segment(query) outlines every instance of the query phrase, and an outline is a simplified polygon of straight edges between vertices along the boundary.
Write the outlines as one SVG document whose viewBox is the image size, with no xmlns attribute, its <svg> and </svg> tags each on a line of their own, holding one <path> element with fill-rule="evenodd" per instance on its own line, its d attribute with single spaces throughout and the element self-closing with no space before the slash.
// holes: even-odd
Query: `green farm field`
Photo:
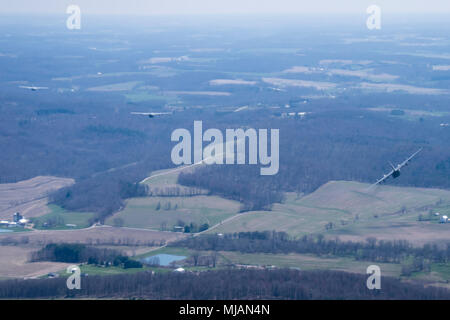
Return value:
<svg viewBox="0 0 450 320">
<path fill-rule="evenodd" d="M 419 243 L 444 240 L 450 239 L 449 224 L 438 224 L 438 217 L 433 216 L 431 220 L 419 221 L 418 216 L 429 217 L 429 212 L 436 212 L 447 213 L 450 207 L 450 192 L 446 190 L 384 186 L 369 189 L 370 185 L 356 182 L 333 181 L 324 185 L 311 194 L 301 197 L 291 193 L 287 193 L 285 203 L 273 205 L 273 211 L 261 211 L 245 213 L 210 231 L 216 233 L 225 233 L 247 231 L 273 230 L 286 232 L 293 236 L 299 236 L 317 233 L 360 241 L 370 237 L 375 237 L 379 239 L 404 239 Z"/>
<path fill-rule="evenodd" d="M 233 201 L 214 196 L 193 196 L 191 197 L 155 197 L 135 198 L 127 200 L 125 209 L 106 220 L 106 224 L 113 225 L 117 219 L 122 219 L 124 227 L 128 227 L 152 229 L 159 230 L 163 229 L 171 230 L 181 221 L 187 224 L 194 223 L 198 225 L 206 223 L 211 226 L 217 224 L 226 219 L 238 213 L 240 206 L 238 202 Z"/>
<path fill-rule="evenodd" d="M 312 255 L 300 254 L 263 254 L 259 253 L 255 254 L 250 254 L 235 252 L 220 252 L 223 258 L 234 264 L 269 266 L 273 266 L 281 268 L 297 268 L 301 270 L 333 270 L 365 274 L 368 266 L 374 264 L 380 266 L 386 276 L 400 276 L 401 270 L 401 264 L 383 263 L 372 263 L 368 261 L 357 261 L 352 258 L 330 257 L 320 257 Z"/>
<path fill-rule="evenodd" d="M 82 228 L 86 228 L 90 226 L 89 221 L 93 216 L 93 213 L 87 212 L 75 212 L 66 210 L 56 205 L 49 204 L 48 206 L 50 213 L 44 215 L 33 219 L 34 224 L 36 229 L 71 229 L 75 228 L 79 229 Z M 44 222 L 51 220 L 58 221 L 58 224 L 50 228 L 43 227 Z M 75 225 L 72 227 L 66 226 L 66 224 Z"/>
</svg>

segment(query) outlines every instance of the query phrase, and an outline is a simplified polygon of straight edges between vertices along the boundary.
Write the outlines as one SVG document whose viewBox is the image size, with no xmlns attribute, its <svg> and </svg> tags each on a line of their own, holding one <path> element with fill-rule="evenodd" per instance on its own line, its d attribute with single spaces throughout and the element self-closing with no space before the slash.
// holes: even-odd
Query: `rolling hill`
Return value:
<svg viewBox="0 0 450 320">
<path fill-rule="evenodd" d="M 372 188 L 368 184 L 345 181 L 330 181 L 311 194 L 301 197 L 291 193 L 286 194 L 286 200 L 281 204 L 275 204 L 272 211 L 259 211 L 246 213 L 221 226 L 217 227 L 214 231 L 224 233 L 246 231 L 273 230 L 284 231 L 294 236 L 298 236 L 314 233 L 320 233 L 355 240 L 363 240 L 369 237 L 375 237 L 381 239 L 405 239 L 417 243 L 450 239 L 450 224 L 443 225 L 438 223 L 438 217 L 434 216 L 437 211 L 442 214 L 450 212 L 450 191 L 435 189 L 414 188 L 383 186 Z M 423 216 L 420 222 L 419 215 Z"/>
</svg>

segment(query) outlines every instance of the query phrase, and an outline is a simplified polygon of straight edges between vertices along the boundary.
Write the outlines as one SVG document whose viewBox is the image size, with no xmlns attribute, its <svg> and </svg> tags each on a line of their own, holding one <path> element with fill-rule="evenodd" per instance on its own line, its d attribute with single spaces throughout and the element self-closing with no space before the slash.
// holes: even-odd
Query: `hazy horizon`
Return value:
<svg viewBox="0 0 450 320">
<path fill-rule="evenodd" d="M 85 0 L 74 1 L 70 0 L 44 0 L 35 3 L 24 0 L 17 0 L 13 2 L 7 2 L 3 0 L 0 4 L 0 14 L 25 14 L 29 13 L 40 14 L 48 14 L 63 13 L 69 5 L 79 5 L 83 13 L 101 15 L 173 15 L 186 14 L 190 15 L 231 14 L 344 14 L 365 13 L 367 7 L 374 4 L 379 5 L 385 14 L 426 14 L 435 13 L 439 14 L 450 13 L 450 2 L 445 0 L 430 0 L 425 3 L 420 0 L 399 0 L 394 2 L 387 0 L 343 0 L 338 2 L 331 0 L 322 0 L 312 3 L 300 0 L 281 0 L 277 1 L 269 0 L 230 0 L 221 2 L 204 0 L 183 1 L 179 0 L 153 0 L 149 1 L 141 0 L 131 0 L 127 1 L 119 0 L 110 1 L 104 0 L 91 1 Z"/>
</svg>

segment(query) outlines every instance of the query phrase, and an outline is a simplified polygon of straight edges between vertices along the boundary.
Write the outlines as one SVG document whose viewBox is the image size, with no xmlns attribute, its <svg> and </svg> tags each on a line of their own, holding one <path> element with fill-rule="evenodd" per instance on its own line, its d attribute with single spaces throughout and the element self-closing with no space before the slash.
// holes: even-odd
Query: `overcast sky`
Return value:
<svg viewBox="0 0 450 320">
<path fill-rule="evenodd" d="M 139 14 L 143 15 L 162 14 L 216 14 L 220 13 L 231 14 L 268 14 L 273 13 L 277 14 L 292 13 L 296 14 L 305 13 L 365 13 L 365 9 L 372 4 L 378 4 L 384 13 L 450 13 L 450 0 L 340 0 L 0 0 L 0 14 L 11 13 L 64 13 L 68 5 L 73 4 L 80 6 L 82 13 L 91 14 Z"/>
</svg>

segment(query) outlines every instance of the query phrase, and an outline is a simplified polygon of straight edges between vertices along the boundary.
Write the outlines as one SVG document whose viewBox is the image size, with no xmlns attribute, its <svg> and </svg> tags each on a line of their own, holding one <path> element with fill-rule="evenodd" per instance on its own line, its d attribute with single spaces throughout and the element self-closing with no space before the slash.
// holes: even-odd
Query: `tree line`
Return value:
<svg viewBox="0 0 450 320">
<path fill-rule="evenodd" d="M 448 263 L 450 260 L 450 243 L 443 248 L 435 244 L 426 244 L 422 247 L 415 247 L 407 241 L 403 240 L 387 241 L 374 238 L 369 238 L 364 242 L 341 241 L 338 239 L 325 239 L 322 235 L 316 236 L 304 236 L 300 238 L 294 238 L 283 232 L 267 231 L 261 232 L 244 232 L 221 235 L 203 235 L 196 237 L 192 237 L 168 244 L 172 246 L 184 247 L 195 250 L 216 251 L 236 251 L 244 253 L 269 253 L 274 254 L 305 253 L 319 255 L 328 255 L 346 257 L 352 257 L 358 260 L 391 263 L 399 263 L 404 262 L 407 258 L 412 257 L 416 259 L 425 259 L 432 262 L 443 263 Z"/>
<path fill-rule="evenodd" d="M 131 259 L 115 249 L 99 248 L 88 246 L 81 244 L 60 243 L 56 244 L 49 244 L 37 251 L 31 254 L 31 262 L 44 261 L 48 261 L 72 263 L 84 263 L 96 265 L 121 267 L 126 269 L 131 268 L 142 268 L 142 263 Z"/>
<path fill-rule="evenodd" d="M 299 300 L 324 299 L 450 299 L 450 291 L 442 288 L 426 287 L 416 284 L 404 283 L 397 279 L 386 277 L 381 278 L 383 282 L 381 290 L 368 290 L 366 286 L 367 275 L 333 271 L 303 271 L 288 269 L 264 270 L 247 270 L 232 269 L 228 270 L 207 271 L 199 273 L 161 273 L 141 272 L 133 274 L 124 274 L 108 276 L 91 276 L 82 278 L 80 290 L 67 290 L 65 278 L 18 280 L 6 280 L 0 281 L 0 299 L 23 298 L 27 299 L 58 298 L 134 298 L 157 299 L 182 299 L 186 300 L 205 299 L 252 299 L 292 299 Z"/>
</svg>

